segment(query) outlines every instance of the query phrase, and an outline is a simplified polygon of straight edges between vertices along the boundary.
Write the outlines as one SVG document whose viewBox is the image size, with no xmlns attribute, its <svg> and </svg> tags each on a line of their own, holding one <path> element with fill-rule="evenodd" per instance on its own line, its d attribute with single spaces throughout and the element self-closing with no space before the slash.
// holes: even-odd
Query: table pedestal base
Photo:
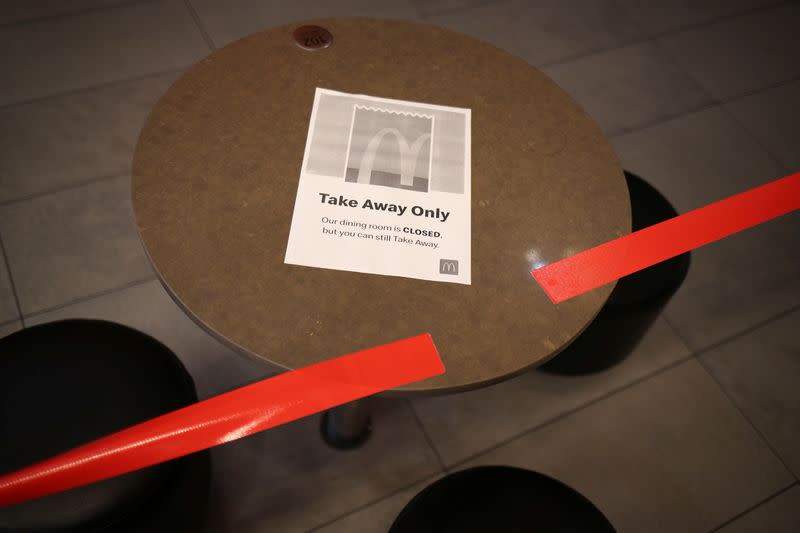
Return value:
<svg viewBox="0 0 800 533">
<path fill-rule="evenodd" d="M 321 434 L 326 443 L 335 449 L 350 449 L 360 446 L 368 438 L 371 431 L 370 413 L 368 399 L 365 398 L 341 405 L 325 412 L 321 422 Z"/>
</svg>

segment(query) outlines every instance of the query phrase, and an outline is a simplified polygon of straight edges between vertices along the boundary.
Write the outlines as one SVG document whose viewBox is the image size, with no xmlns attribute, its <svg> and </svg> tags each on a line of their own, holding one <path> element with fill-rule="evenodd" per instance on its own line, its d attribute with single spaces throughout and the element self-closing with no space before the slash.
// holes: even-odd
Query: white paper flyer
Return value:
<svg viewBox="0 0 800 533">
<path fill-rule="evenodd" d="M 471 251 L 470 110 L 316 89 L 285 259 L 285 263 L 306 266 L 465 284 L 471 284 Z"/>
</svg>

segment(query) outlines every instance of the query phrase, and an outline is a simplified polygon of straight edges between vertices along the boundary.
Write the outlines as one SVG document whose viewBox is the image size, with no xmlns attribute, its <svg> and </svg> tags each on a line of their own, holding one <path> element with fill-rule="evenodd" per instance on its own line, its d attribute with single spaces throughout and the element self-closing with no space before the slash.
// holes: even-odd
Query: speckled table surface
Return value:
<svg viewBox="0 0 800 533">
<path fill-rule="evenodd" d="M 293 369 L 343 354 L 429 331 L 447 369 L 445 374 L 395 390 L 403 395 L 463 391 L 505 379 L 545 361 L 571 342 L 596 316 L 614 286 L 608 285 L 555 306 L 528 273 L 533 266 L 549 263 L 630 232 L 630 207 L 623 173 L 613 149 L 595 122 L 555 83 L 521 59 L 479 40 L 436 27 L 400 21 L 336 18 L 309 22 L 327 28 L 334 37 L 331 46 L 310 52 L 297 46 L 292 35 L 299 23 L 254 34 L 221 49 L 187 70 L 154 107 L 142 131 L 133 161 L 133 205 L 144 246 L 165 287 L 194 320 L 226 343 L 279 369 Z M 472 109 L 472 284 L 466 285 L 289 265 L 284 260 L 315 87 L 376 96 Z"/>
</svg>

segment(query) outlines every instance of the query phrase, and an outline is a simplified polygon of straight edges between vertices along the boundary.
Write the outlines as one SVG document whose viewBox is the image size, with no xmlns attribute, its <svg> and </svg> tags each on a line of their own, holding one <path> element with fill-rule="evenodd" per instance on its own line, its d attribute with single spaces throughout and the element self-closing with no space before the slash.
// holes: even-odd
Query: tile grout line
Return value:
<svg viewBox="0 0 800 533">
<path fill-rule="evenodd" d="M 675 115 L 667 116 L 644 123 L 636 126 L 611 133 L 606 133 L 606 137 L 610 140 L 619 138 L 634 133 L 639 133 L 658 126 L 695 114 L 712 109 L 717 108 L 721 109 L 725 106 L 740 99 L 755 95 L 796 82 L 800 80 L 800 76 L 789 79 L 765 87 L 756 89 L 744 94 L 720 100 L 717 100 L 712 97 L 712 101 L 706 104 L 701 105 L 697 108 L 679 113 Z M 692 81 L 695 81 L 693 77 L 689 76 Z M 782 169 L 785 166 L 781 164 Z"/>
<path fill-rule="evenodd" d="M 25 318 L 23 315 L 20 302 L 13 275 L 11 271 L 10 263 L 8 255 L 6 251 L 2 237 L 0 234 L 0 254 L 3 254 L 4 263 L 9 279 L 9 283 L 14 301 L 18 314 L 18 319 L 24 329 L 25 326 Z M 14 320 L 8 322 L 14 322 Z"/>
<path fill-rule="evenodd" d="M 35 97 L 25 100 L 16 101 L 0 104 L 0 110 L 37 103 L 53 99 L 81 94 L 113 87 L 125 84 L 144 80 L 168 74 L 176 74 L 188 69 L 191 65 L 185 65 L 157 71 L 150 72 L 134 76 L 103 82 L 92 84 L 87 86 L 60 91 Z"/>
<path fill-rule="evenodd" d="M 432 450 L 442 471 L 446 472 L 448 471 L 440 454 L 423 424 L 410 399 L 406 398 L 405 400 L 409 409 L 410 409 L 412 414 L 427 443 Z"/>
<path fill-rule="evenodd" d="M 676 72 L 684 75 L 706 99 L 706 103 L 698 103 L 696 107 L 682 111 L 671 116 L 668 114 L 641 124 L 623 128 L 619 131 L 606 133 L 606 137 L 609 139 L 642 130 L 686 116 L 706 110 L 721 104 L 715 97 L 680 65 L 673 54 L 669 53 L 659 42 L 660 37 L 671 35 L 676 35 L 686 30 L 691 24 L 685 26 L 651 34 L 642 19 L 638 16 L 620 0 L 610 0 L 611 4 L 636 26 L 637 30 L 648 37 L 631 43 L 621 45 L 611 50 L 620 50 L 627 47 L 650 45 L 655 53 L 656 57 L 664 61 L 666 65 L 674 68 Z M 723 17 L 717 17 L 711 20 L 698 23 L 695 25 L 700 28 L 704 24 L 711 24 L 725 19 Z M 684 346 L 689 347 L 684 341 Z"/>
<path fill-rule="evenodd" d="M 721 106 L 723 102 L 712 100 L 704 104 L 701 104 L 694 108 L 690 109 L 671 115 L 667 115 L 630 127 L 611 132 L 605 134 L 609 140 L 619 138 L 632 133 L 637 133 L 695 114 L 710 110 Z"/>
<path fill-rule="evenodd" d="M 655 42 L 655 37 L 649 37 L 645 38 L 631 38 L 617 44 L 610 46 L 600 46 L 559 59 L 551 61 L 546 61 L 542 63 L 534 65 L 529 63 L 540 71 L 547 69 L 559 67 L 577 61 L 599 55 L 624 49 L 624 48 L 636 46 L 648 43 Z"/>
<path fill-rule="evenodd" d="M 731 524 L 740 518 L 746 515 L 788 491 L 799 484 L 795 481 L 771 495 L 763 499 L 714 528 L 709 531 L 709 533 L 716 533 L 726 526 Z"/>
<path fill-rule="evenodd" d="M 24 318 L 32 318 L 43 315 L 66 308 L 73 305 L 86 302 L 98 298 L 139 286 L 158 279 L 153 273 L 148 277 L 142 278 L 128 282 L 120 286 L 92 293 L 88 295 L 73 299 L 55 306 L 35 311 L 24 315 Z"/>
<path fill-rule="evenodd" d="M 771 316 L 741 330 L 701 348 L 696 349 L 692 349 L 690 344 L 686 344 L 693 353 L 694 356 L 698 356 L 703 355 L 717 348 L 734 341 L 774 322 L 781 319 L 786 316 L 800 310 L 800 304 L 797 304 L 783 310 Z M 683 339 L 679 334 L 678 337 Z"/>
<path fill-rule="evenodd" d="M 334 518 L 312 527 L 313 528 L 307 530 L 306 533 L 314 533 L 336 522 L 367 508 L 382 502 L 407 490 L 418 484 L 435 479 L 442 472 L 429 475 L 424 477 L 404 486 L 394 490 L 376 499 L 352 509 Z"/>
<path fill-rule="evenodd" d="M 657 56 L 661 59 L 668 65 L 684 75 L 686 79 L 692 83 L 698 91 L 707 98 L 710 103 L 715 103 L 719 105 L 722 99 L 716 97 L 714 94 L 688 71 L 680 62 L 674 53 L 670 52 L 664 44 L 657 39 L 653 41 L 653 46 Z"/>
<path fill-rule="evenodd" d="M 747 136 L 773 160 L 777 165 L 785 170 L 790 172 L 791 170 L 784 166 L 781 160 L 777 157 L 740 121 L 737 118 L 726 106 L 733 102 L 747 97 L 751 95 L 767 91 L 784 85 L 796 81 L 798 77 L 770 84 L 768 86 L 746 92 L 742 94 L 719 99 L 708 91 L 702 83 L 693 75 L 679 64 L 675 56 L 663 47 L 656 40 L 655 44 L 663 54 L 665 58 L 669 58 L 674 66 L 678 69 L 710 98 L 711 102 L 716 102 L 715 108 L 717 107 L 744 131 Z M 770 8 L 784 5 L 790 2 L 780 2 L 766 8 Z"/>
<path fill-rule="evenodd" d="M 769 440 L 746 414 L 738 403 L 734 399 L 714 374 L 704 362 L 702 358 L 697 358 L 698 363 L 709 376 L 721 392 L 731 405 L 747 423 L 789 474 L 794 481 L 792 482 L 797 484 L 798 478 L 783 458 L 777 451 Z"/>
<path fill-rule="evenodd" d="M 672 66 L 682 73 L 689 80 L 709 99 L 709 104 L 670 119 L 660 120 L 653 124 L 642 126 L 623 133 L 614 134 L 617 136 L 621 136 L 634 131 L 638 131 L 688 115 L 716 107 L 731 117 L 730 112 L 725 109 L 725 105 L 744 97 L 766 91 L 798 79 L 786 80 L 748 91 L 742 94 L 719 98 L 713 94 L 690 72 L 683 67 L 676 58 L 660 41 L 665 37 L 678 34 L 685 30 L 681 30 L 677 32 L 666 32 L 662 35 L 654 35 L 652 39 L 653 44 L 664 59 L 668 59 Z M 746 10 L 738 14 L 720 17 L 714 20 L 713 23 L 778 8 L 790 4 L 792 0 L 787 0 Z M 765 146 L 755 139 L 758 146 L 783 167 Z M 736 119 L 735 121 L 751 138 L 755 137 Z"/>
<path fill-rule="evenodd" d="M 205 42 L 212 52 L 218 49 L 217 48 L 212 39 L 210 35 L 207 31 L 194 6 L 192 5 L 190 0 L 184 0 L 185 5 L 195 23 Z"/>
<path fill-rule="evenodd" d="M 724 105 L 722 106 L 722 111 L 738 125 L 752 141 L 768 155 L 776 164 L 778 166 L 788 173 L 792 172 L 791 168 L 790 168 L 783 163 L 782 159 L 775 154 L 741 121 L 739 119 L 729 108 Z"/>
<path fill-rule="evenodd" d="M 509 4 L 513 0 L 481 0 L 470 5 L 462 7 L 457 7 L 445 8 L 438 10 L 434 10 L 430 12 L 422 12 L 419 6 L 416 2 L 412 2 L 417 13 L 421 21 L 425 21 L 428 17 L 435 17 L 445 15 L 449 15 L 477 8 L 486 7 L 493 4 L 496 5 Z"/>
<path fill-rule="evenodd" d="M 658 39 L 674 36 L 684 32 L 709 26 L 731 19 L 757 13 L 762 11 L 766 11 L 790 4 L 793 0 L 785 0 L 780 2 L 769 5 L 761 6 L 735 13 L 721 16 L 710 20 L 704 21 L 673 29 L 654 33 L 643 38 L 634 38 L 615 45 L 604 47 L 600 47 L 584 52 L 553 61 L 535 65 L 536 68 L 541 69 L 559 66 L 574 61 L 636 45 L 644 44 L 648 42 L 656 43 Z M 642 28 L 641 24 L 637 21 L 637 25 Z"/>
<path fill-rule="evenodd" d="M 723 15 L 717 17 L 709 20 L 692 23 L 672 29 L 654 33 L 651 38 L 655 39 L 672 36 L 681 33 L 710 26 L 733 19 L 762 12 L 767 11 L 791 4 L 794 0 L 779 0 L 769 4 L 747 8 L 736 12 Z"/>
<path fill-rule="evenodd" d="M 588 57 L 628 47 L 655 41 L 662 38 L 680 34 L 684 32 L 709 26 L 731 19 L 773 9 L 790 4 L 793 0 L 782 0 L 768 5 L 760 6 L 721 16 L 708 20 L 689 24 L 668 30 L 654 33 L 642 38 L 632 38 L 611 46 L 599 47 L 549 62 L 533 65 L 538 69 L 542 69 L 557 66 Z M 434 17 L 444 14 L 446 15 L 466 11 L 479 7 L 484 7 L 491 3 L 487 2 L 472 6 L 449 10 L 438 13 L 426 15 L 421 15 L 420 20 L 429 23 L 428 17 Z M 635 17 L 625 10 L 627 16 L 647 35 L 647 30 Z"/>
<path fill-rule="evenodd" d="M 753 89 L 721 99 L 720 102 L 722 105 L 729 104 L 741 99 L 756 95 L 760 93 L 774 89 L 797 82 L 800 78 L 800 76 L 794 76 L 794 77 L 771 83 L 765 86 Z"/>
<path fill-rule="evenodd" d="M 71 183 L 23 196 L 6 200 L 0 201 L 0 208 L 23 202 L 40 199 L 45 197 L 78 188 L 125 177 L 130 177 L 130 171 L 113 174 L 109 174 L 83 180 L 77 182 Z"/>
<path fill-rule="evenodd" d="M 447 472 L 452 471 L 465 463 L 545 427 L 564 419 L 628 389 L 632 388 L 693 359 L 721 345 L 734 340 L 800 309 L 800 305 L 797 305 L 757 324 L 700 350 L 694 351 L 684 342 L 682 337 L 678 336 L 679 340 L 689 349 L 689 355 L 683 357 L 617 388 L 611 390 L 587 402 L 527 429 L 502 441 L 475 453 L 447 467 Z"/>
<path fill-rule="evenodd" d="M 3 30 L 16 27 L 34 24 L 40 22 L 52 20 L 60 18 L 66 18 L 80 16 L 89 13 L 100 11 L 107 11 L 127 7 L 138 4 L 153 3 L 157 0 L 129 0 L 110 5 L 101 5 L 91 6 L 73 11 L 59 13 L 46 15 L 4 23 L 0 23 L 0 30 Z"/>
<path fill-rule="evenodd" d="M 692 356 L 692 358 L 696 356 L 695 352 L 691 347 L 687 340 L 682 335 L 668 317 L 666 313 L 662 310 L 659 316 L 667 325 L 675 336 Z"/>
<path fill-rule="evenodd" d="M 556 423 L 626 390 L 634 387 L 646 381 L 692 360 L 693 355 L 690 353 L 662 367 L 644 375 L 630 382 L 613 389 L 574 408 L 570 409 L 490 446 L 474 453 L 454 463 L 448 467 L 448 471 L 452 471 L 461 466 L 479 457 L 526 436 L 555 423 Z"/>
</svg>

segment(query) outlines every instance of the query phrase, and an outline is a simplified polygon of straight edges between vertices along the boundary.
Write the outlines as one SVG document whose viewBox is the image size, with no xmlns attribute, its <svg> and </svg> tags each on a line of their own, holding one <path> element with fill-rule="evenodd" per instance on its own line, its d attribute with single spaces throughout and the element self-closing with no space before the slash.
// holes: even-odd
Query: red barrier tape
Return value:
<svg viewBox="0 0 800 533">
<path fill-rule="evenodd" d="M 0 507 L 13 504 L 109 478 L 234 440 L 355 400 L 392 388 L 441 374 L 445 370 L 429 334 L 407 339 L 328 360 L 324 362 L 276 376 L 197 403 L 102 438 L 47 460 L 0 477 Z"/>
<path fill-rule="evenodd" d="M 800 172 L 788 176 L 611 241 L 530 272 L 552 300 L 556 304 L 668 259 L 784 214 L 800 208 Z"/>
</svg>

